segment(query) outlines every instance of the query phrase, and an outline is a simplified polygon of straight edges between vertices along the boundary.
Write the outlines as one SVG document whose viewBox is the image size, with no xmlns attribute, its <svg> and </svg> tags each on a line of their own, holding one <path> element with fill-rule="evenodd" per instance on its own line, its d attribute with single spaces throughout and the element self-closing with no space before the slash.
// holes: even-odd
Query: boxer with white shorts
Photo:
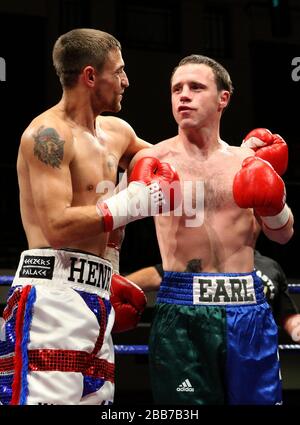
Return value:
<svg viewBox="0 0 300 425">
<path fill-rule="evenodd" d="M 125 72 L 120 43 L 111 35 L 98 29 L 73 29 L 58 38 L 53 49 L 53 63 L 63 89 L 63 95 L 58 103 L 33 119 L 22 135 L 18 153 L 17 166 L 20 197 L 20 212 L 29 250 L 22 254 L 19 266 L 4 313 L 3 340 L 0 345 L 0 404 L 93 404 L 112 403 L 114 388 L 114 359 L 110 331 L 122 332 L 136 326 L 146 303 L 144 292 L 120 275 L 112 275 L 111 263 L 104 260 L 109 234 L 113 230 L 135 220 L 175 207 L 168 187 L 173 181 L 178 183 L 178 175 L 174 169 L 154 158 L 144 158 L 136 164 L 128 187 L 115 193 L 118 167 L 126 169 L 136 152 L 151 145 L 138 138 L 130 125 L 117 117 L 101 114 L 105 112 L 120 112 L 122 96 L 129 83 Z M 136 210 L 135 205 L 143 206 L 142 210 Z"/>
<path fill-rule="evenodd" d="M 110 291 L 112 268 L 109 262 L 97 256 L 78 251 L 45 249 L 28 250 L 22 253 L 19 265 L 14 279 L 3 315 L 5 320 L 6 336 L 5 341 L 0 342 L 1 351 L 0 366 L 2 372 L 0 377 L 1 387 L 1 402 L 15 404 L 112 404 L 114 391 L 114 352 L 111 333 L 114 322 L 114 311 L 110 302 Z"/>
</svg>

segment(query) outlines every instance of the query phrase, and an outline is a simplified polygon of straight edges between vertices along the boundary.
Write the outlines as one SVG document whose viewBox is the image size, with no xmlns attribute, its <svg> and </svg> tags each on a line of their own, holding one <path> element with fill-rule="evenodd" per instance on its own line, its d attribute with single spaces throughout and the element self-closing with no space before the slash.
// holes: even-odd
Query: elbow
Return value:
<svg viewBox="0 0 300 425">
<path fill-rule="evenodd" d="M 47 226 L 47 228 L 44 228 L 44 235 L 49 245 L 50 246 L 54 249 L 59 249 L 67 246 L 68 242 L 65 237 L 64 233 L 60 227 L 52 226 Z"/>
<path fill-rule="evenodd" d="M 47 239 L 49 243 L 50 246 L 55 249 L 60 249 L 67 246 L 66 241 L 59 237 L 59 235 L 50 235 L 52 236 L 48 236 Z"/>
<path fill-rule="evenodd" d="M 53 241 L 50 246 L 54 249 L 63 249 L 61 248 L 66 247 L 66 246 L 65 242 L 63 245 L 62 241 Z"/>
</svg>

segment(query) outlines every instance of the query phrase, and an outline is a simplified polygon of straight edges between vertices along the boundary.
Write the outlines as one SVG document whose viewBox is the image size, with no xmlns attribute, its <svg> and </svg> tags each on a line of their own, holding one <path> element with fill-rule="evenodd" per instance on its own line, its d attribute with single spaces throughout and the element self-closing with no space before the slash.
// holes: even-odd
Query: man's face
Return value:
<svg viewBox="0 0 300 425">
<path fill-rule="evenodd" d="M 178 68 L 174 74 L 171 83 L 171 91 L 172 109 L 175 120 L 181 128 L 203 127 L 210 120 L 214 120 L 220 116 L 220 112 L 224 108 L 223 99 L 224 90 L 218 92 L 213 71 L 209 66 L 202 64 L 186 64 Z"/>
<path fill-rule="evenodd" d="M 129 82 L 126 74 L 124 70 L 124 62 L 121 53 L 119 49 L 115 49 L 110 52 L 106 61 L 101 71 L 96 76 L 95 92 L 97 105 L 99 105 L 100 113 L 105 111 L 110 112 L 119 112 L 121 108 L 121 102 L 124 91 L 129 85 Z"/>
</svg>

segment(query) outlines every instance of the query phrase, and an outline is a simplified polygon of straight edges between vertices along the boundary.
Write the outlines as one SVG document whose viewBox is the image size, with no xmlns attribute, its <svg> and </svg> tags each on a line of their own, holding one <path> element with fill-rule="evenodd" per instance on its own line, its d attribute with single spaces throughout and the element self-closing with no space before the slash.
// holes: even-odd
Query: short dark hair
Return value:
<svg viewBox="0 0 300 425">
<path fill-rule="evenodd" d="M 209 66 L 212 70 L 214 74 L 215 78 L 216 84 L 218 91 L 225 90 L 229 91 L 230 94 L 232 94 L 234 89 L 232 83 L 230 76 L 227 70 L 219 63 L 213 59 L 209 57 L 201 55 L 193 54 L 183 58 L 174 69 L 171 76 L 171 81 L 172 81 L 174 74 L 179 67 L 188 64 L 203 64 Z"/>
<path fill-rule="evenodd" d="M 55 69 L 58 76 L 63 87 L 70 88 L 76 84 L 79 74 L 85 66 L 91 65 L 100 71 L 104 64 L 110 51 L 116 49 L 121 49 L 121 44 L 115 37 L 108 33 L 99 30 L 86 28 L 78 28 L 70 31 L 60 36 L 54 44 L 52 56 Z"/>
</svg>

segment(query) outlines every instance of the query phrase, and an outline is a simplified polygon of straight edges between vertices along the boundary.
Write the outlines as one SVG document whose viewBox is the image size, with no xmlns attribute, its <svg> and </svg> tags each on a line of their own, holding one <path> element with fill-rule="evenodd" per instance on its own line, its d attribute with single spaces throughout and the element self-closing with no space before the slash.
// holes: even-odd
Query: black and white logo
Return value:
<svg viewBox="0 0 300 425">
<path fill-rule="evenodd" d="M 248 304 L 255 303 L 256 299 L 253 279 L 251 275 L 242 277 L 242 276 L 231 277 L 227 276 L 221 277 L 200 277 L 196 275 L 193 278 L 193 304 L 206 304 L 210 303 L 225 304 Z"/>
<path fill-rule="evenodd" d="M 179 392 L 194 392 L 194 388 L 193 388 L 189 379 L 185 379 L 177 388 L 176 390 Z"/>
<path fill-rule="evenodd" d="M 26 277 L 31 278 L 36 278 L 47 279 L 51 280 L 53 277 L 55 258 L 54 256 L 35 256 L 25 255 L 22 266 L 19 273 L 19 277 L 22 278 Z"/>
<path fill-rule="evenodd" d="M 70 267 L 69 272 L 68 281 L 76 283 L 92 285 L 101 289 L 108 291 L 110 287 L 111 278 L 112 270 L 111 265 L 95 261 L 88 260 L 83 258 L 72 256 L 70 259 Z"/>
</svg>

